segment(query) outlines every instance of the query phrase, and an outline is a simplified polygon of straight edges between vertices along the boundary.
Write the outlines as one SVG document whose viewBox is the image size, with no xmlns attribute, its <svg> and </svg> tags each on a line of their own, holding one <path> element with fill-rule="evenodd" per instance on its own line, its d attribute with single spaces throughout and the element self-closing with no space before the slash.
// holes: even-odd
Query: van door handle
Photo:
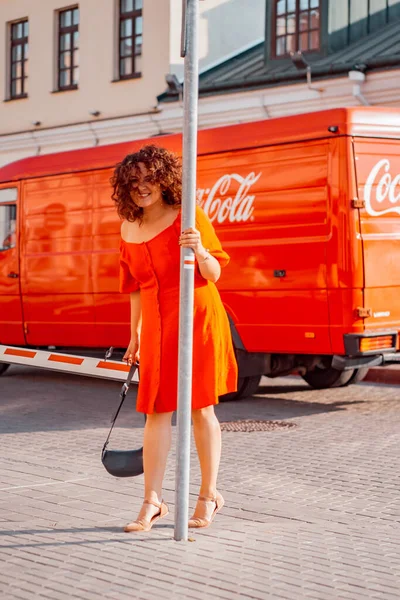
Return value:
<svg viewBox="0 0 400 600">
<path fill-rule="evenodd" d="M 274 270 L 274 277 L 281 278 L 286 277 L 286 270 Z"/>
<path fill-rule="evenodd" d="M 18 278 L 19 276 L 19 274 L 15 272 L 10 272 L 7 276 L 10 278 Z"/>
</svg>

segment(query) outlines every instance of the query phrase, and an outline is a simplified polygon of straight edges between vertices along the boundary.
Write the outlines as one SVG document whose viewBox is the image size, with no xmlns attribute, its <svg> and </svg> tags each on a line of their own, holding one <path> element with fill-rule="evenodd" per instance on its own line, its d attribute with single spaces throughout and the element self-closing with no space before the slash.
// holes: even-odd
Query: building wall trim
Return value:
<svg viewBox="0 0 400 600">
<path fill-rule="evenodd" d="M 1 136 L 0 166 L 28 156 L 36 155 L 39 147 L 42 154 L 154 137 L 164 134 L 181 132 L 183 123 L 183 107 L 181 102 L 176 101 L 158 105 L 157 109 L 144 113 L 90 121 L 59 127 L 32 130 Z M 357 101 L 352 92 L 352 83 L 347 76 L 324 80 L 324 93 L 308 89 L 306 82 L 269 88 L 203 97 L 199 101 L 199 128 L 208 128 L 279 117 L 331 108 L 355 106 Z M 400 68 L 368 74 L 362 90 L 370 105 L 400 107 Z"/>
</svg>

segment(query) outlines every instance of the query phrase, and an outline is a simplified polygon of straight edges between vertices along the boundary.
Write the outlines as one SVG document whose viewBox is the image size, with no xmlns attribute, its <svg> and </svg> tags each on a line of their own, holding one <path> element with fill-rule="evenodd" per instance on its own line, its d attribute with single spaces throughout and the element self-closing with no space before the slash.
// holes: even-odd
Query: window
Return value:
<svg viewBox="0 0 400 600">
<path fill-rule="evenodd" d="M 320 0 L 275 0 L 273 45 L 272 52 L 272 56 L 276 58 L 288 56 L 290 52 L 294 52 L 299 50 L 303 52 L 319 50 L 320 46 Z"/>
<path fill-rule="evenodd" d="M 28 58 L 28 19 L 11 24 L 10 33 L 10 84 L 9 95 L 10 99 L 24 98 L 27 97 Z"/>
<path fill-rule="evenodd" d="M 368 34 L 379 29 L 390 21 L 390 5 L 397 3 L 389 0 L 364 0 L 363 2 L 352 0 L 348 0 L 348 15 L 349 43 L 355 41 Z"/>
<path fill-rule="evenodd" d="M 15 202 L 17 197 L 17 192 L 16 188 L 6 188 L 1 190 L 0 191 L 0 251 L 8 250 L 15 247 L 16 243 L 16 206 Z"/>
<path fill-rule="evenodd" d="M 142 16 L 142 0 L 119 0 L 119 15 L 119 79 L 127 79 L 141 76 L 142 35 L 142 27 L 143 23 Z"/>
<path fill-rule="evenodd" d="M 74 7 L 59 12 L 59 16 L 58 67 L 58 89 L 62 91 L 72 89 L 77 89 L 79 80 L 79 7 Z"/>
</svg>

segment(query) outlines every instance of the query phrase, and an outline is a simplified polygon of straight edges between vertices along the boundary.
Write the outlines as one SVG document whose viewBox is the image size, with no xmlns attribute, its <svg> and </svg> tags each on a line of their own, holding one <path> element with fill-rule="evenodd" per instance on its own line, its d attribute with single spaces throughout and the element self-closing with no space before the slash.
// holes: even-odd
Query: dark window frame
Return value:
<svg viewBox="0 0 400 600">
<path fill-rule="evenodd" d="M 309 29 L 300 31 L 300 13 L 306 12 L 310 14 L 316 8 L 310 8 L 310 1 L 308 4 L 308 9 L 300 9 L 300 0 L 295 0 L 295 13 L 289 13 L 287 10 L 287 2 L 286 5 L 286 11 L 280 15 L 277 14 L 277 10 L 278 0 L 274 0 L 272 4 L 272 10 L 271 12 L 272 20 L 270 32 L 270 39 L 269 58 L 275 61 L 278 61 L 287 59 L 291 56 L 288 51 L 283 54 L 277 54 L 277 38 L 282 37 L 284 38 L 288 35 L 286 31 L 285 36 L 278 36 L 277 35 L 277 21 L 278 17 L 285 17 L 289 14 L 295 14 L 295 30 L 293 35 L 295 36 L 295 51 L 300 50 L 299 43 L 301 33 L 307 33 L 309 34 L 313 31 L 318 31 L 319 42 L 317 48 L 310 49 L 310 48 L 303 49 L 302 52 L 313 55 L 319 55 L 323 49 L 323 31 L 322 22 L 323 4 L 322 0 L 318 0 L 318 7 L 316 7 L 319 12 L 319 24 L 318 29 Z"/>
<path fill-rule="evenodd" d="M 136 54 L 136 37 L 143 37 L 143 32 L 139 34 L 136 33 L 136 21 L 139 17 L 143 19 L 143 8 L 136 8 L 136 0 L 133 1 L 133 10 L 129 11 L 123 12 L 123 0 L 118 0 L 118 70 L 118 80 L 125 80 L 139 78 L 142 76 L 141 71 L 136 70 L 136 57 L 142 57 L 142 45 L 140 45 L 140 52 Z M 128 21 L 132 20 L 132 35 L 122 36 L 122 25 L 124 21 Z M 123 73 L 121 67 L 123 59 L 128 59 L 130 58 L 132 62 L 132 69 L 130 73 Z M 130 40 L 132 49 L 131 54 L 126 54 L 122 55 L 121 48 L 124 41 Z"/>
<path fill-rule="evenodd" d="M 376 13 L 371 14 L 371 0 L 367 0 L 367 14 L 366 18 L 360 20 L 361 24 L 364 20 L 363 35 L 368 35 L 374 31 L 372 27 L 372 23 L 376 17 Z M 352 21 L 352 10 L 355 6 L 353 4 L 354 0 L 348 0 L 348 13 L 347 36 L 347 44 L 350 45 L 354 41 L 358 41 L 359 37 L 353 40 L 351 35 L 353 26 L 357 25 L 357 21 Z M 385 25 L 390 24 L 390 11 L 391 7 L 389 4 L 389 0 L 385 0 L 385 8 L 379 12 L 385 12 Z"/>
<path fill-rule="evenodd" d="M 26 81 L 29 75 L 25 75 L 25 64 L 28 60 L 27 53 L 25 53 L 25 46 L 29 44 L 29 28 L 27 36 L 25 33 L 25 24 L 29 25 L 29 18 L 25 18 L 18 21 L 10 23 L 9 46 L 10 50 L 9 69 L 10 67 L 9 76 L 9 88 L 8 92 L 10 101 L 11 100 L 19 99 L 28 97 L 26 85 Z M 21 80 L 21 94 L 13 94 L 13 86 L 14 82 Z M 21 63 L 21 77 L 13 77 L 13 66 Z M 23 28 L 23 34 L 21 38 L 14 37 L 13 31 L 21 24 Z M 21 46 L 21 59 L 14 60 L 13 58 L 14 48 L 19 46 Z"/>
<path fill-rule="evenodd" d="M 80 83 L 73 83 L 73 73 L 75 68 L 79 68 L 79 60 L 77 65 L 74 62 L 74 53 L 76 49 L 79 53 L 79 37 L 77 47 L 74 46 L 74 34 L 79 32 L 79 21 L 80 23 L 79 5 L 75 5 L 58 11 L 58 41 L 57 64 L 57 91 L 65 91 L 78 89 Z M 62 25 L 62 19 L 64 14 L 69 12 L 71 12 L 71 25 L 69 26 Z M 69 54 L 69 67 L 61 67 L 61 54 Z M 61 44 L 63 36 L 69 36 L 69 49 L 63 50 L 61 48 Z M 67 85 L 63 85 L 61 80 L 63 72 L 69 72 L 69 79 L 71 83 Z M 78 12 L 78 23 L 74 24 L 73 21 L 73 14 L 76 9 Z"/>
</svg>

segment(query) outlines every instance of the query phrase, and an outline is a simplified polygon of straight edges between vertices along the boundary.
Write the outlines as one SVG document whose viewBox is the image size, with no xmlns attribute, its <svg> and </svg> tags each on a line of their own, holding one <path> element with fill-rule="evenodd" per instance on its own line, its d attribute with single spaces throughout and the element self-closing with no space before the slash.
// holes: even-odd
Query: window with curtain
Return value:
<svg viewBox="0 0 400 600">
<path fill-rule="evenodd" d="M 271 57 L 275 58 L 286 57 L 291 53 L 299 50 L 303 52 L 316 51 L 320 50 L 320 0 L 274 0 L 272 47 Z"/>
<path fill-rule="evenodd" d="M 143 0 L 119 0 L 119 68 L 118 66 L 119 79 L 126 79 L 140 77 L 141 73 L 142 41 L 143 25 L 143 18 L 142 14 Z"/>
<path fill-rule="evenodd" d="M 28 18 L 10 25 L 10 76 L 9 99 L 15 99 L 27 97 L 28 60 L 28 27 L 29 29 Z"/>
</svg>

